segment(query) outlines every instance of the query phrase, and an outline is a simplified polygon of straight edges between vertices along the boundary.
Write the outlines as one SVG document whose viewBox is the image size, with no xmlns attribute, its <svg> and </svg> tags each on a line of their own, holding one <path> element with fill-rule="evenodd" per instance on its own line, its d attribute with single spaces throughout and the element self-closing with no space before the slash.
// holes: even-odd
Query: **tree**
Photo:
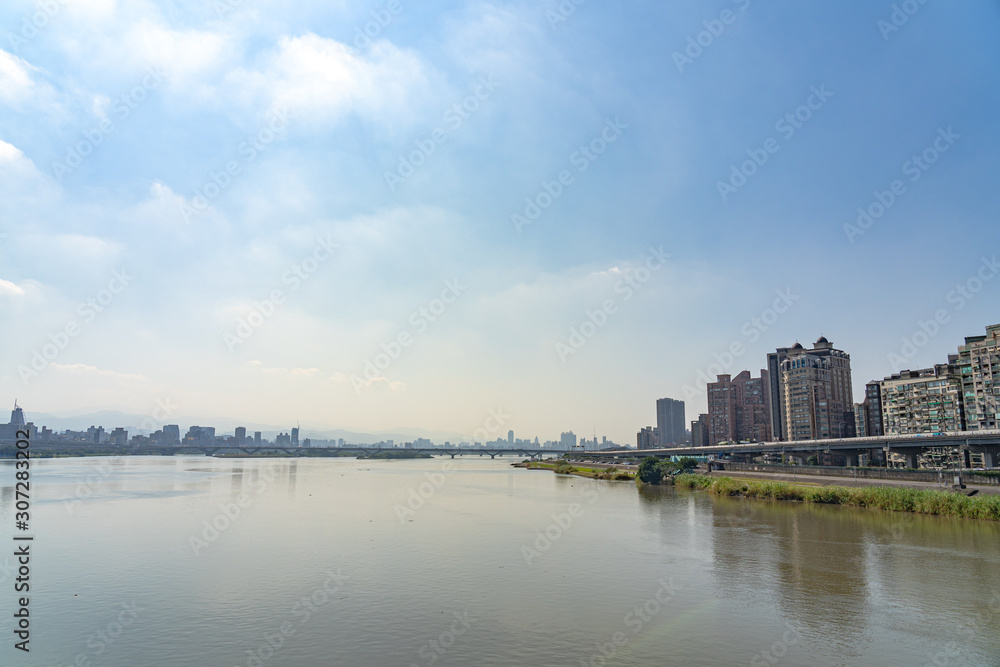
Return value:
<svg viewBox="0 0 1000 667">
<path fill-rule="evenodd" d="M 659 460 L 655 457 L 650 456 L 644 459 L 640 464 L 638 470 L 638 478 L 644 483 L 657 485 L 661 483 L 663 476 L 663 472 L 661 468 Z"/>
<path fill-rule="evenodd" d="M 698 467 L 698 462 L 696 459 L 689 457 L 683 457 L 678 460 L 679 466 L 682 471 L 687 472 L 694 469 Z"/>
</svg>

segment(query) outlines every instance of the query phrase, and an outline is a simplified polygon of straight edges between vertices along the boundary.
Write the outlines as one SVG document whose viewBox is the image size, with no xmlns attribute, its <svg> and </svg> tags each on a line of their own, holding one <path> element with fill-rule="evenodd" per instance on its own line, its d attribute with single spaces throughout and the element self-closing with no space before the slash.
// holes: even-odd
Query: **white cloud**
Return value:
<svg viewBox="0 0 1000 667">
<path fill-rule="evenodd" d="M 0 295 L 21 296 L 25 294 L 24 290 L 16 284 L 12 282 L 0 279 Z"/>
<path fill-rule="evenodd" d="M 43 90 L 48 90 L 48 86 L 42 86 L 36 82 L 32 74 L 38 70 L 22 59 L 1 49 L 0 51 L 0 103 L 20 110 Z"/>
<path fill-rule="evenodd" d="M 147 382 L 147 378 L 140 374 L 132 374 L 124 373 L 108 370 L 103 370 L 93 366 L 81 363 L 71 364 L 60 364 L 54 362 L 50 364 L 50 368 L 65 373 L 80 376 L 97 376 L 123 382 L 133 383 L 138 382 Z"/>
<path fill-rule="evenodd" d="M 398 121 L 413 117 L 430 83 L 427 70 L 416 55 L 399 49 L 384 41 L 376 43 L 362 57 L 340 42 L 309 33 L 296 37 L 281 37 L 275 50 L 265 58 L 262 69 L 235 69 L 226 78 L 225 97 L 272 113 L 287 110 L 298 120 L 308 123 L 326 123 L 338 120 L 353 110 L 382 120 L 391 119 Z"/>
</svg>

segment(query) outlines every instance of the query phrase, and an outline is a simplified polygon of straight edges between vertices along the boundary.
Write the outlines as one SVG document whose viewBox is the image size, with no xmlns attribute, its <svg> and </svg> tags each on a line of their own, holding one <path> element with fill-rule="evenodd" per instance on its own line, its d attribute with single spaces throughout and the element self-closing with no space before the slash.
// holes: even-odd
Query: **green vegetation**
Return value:
<svg viewBox="0 0 1000 667">
<path fill-rule="evenodd" d="M 656 485 L 661 484 L 673 476 L 681 473 L 685 473 L 697 467 L 697 460 L 687 457 L 682 458 L 677 461 L 661 460 L 654 457 L 647 457 L 640 463 L 637 478 L 641 483 Z M 672 483 L 672 480 L 666 482 Z"/>
<path fill-rule="evenodd" d="M 673 479 L 676 487 L 707 490 L 716 495 L 778 500 L 787 500 L 864 507 L 882 510 L 1000 521 L 1000 496 L 982 496 L 970 497 L 963 494 L 931 490 L 918 490 L 899 487 L 874 486 L 853 488 L 833 486 L 821 487 L 773 481 L 750 481 L 738 480 L 728 477 L 712 477 L 694 474 L 682 474 Z"/>
<path fill-rule="evenodd" d="M 564 462 L 525 462 L 526 467 L 532 469 L 547 469 L 559 474 L 569 474 L 596 479 L 614 481 L 629 481 L 635 478 L 630 473 L 618 470 L 614 467 L 602 468 L 598 468 L 576 467 Z"/>
</svg>

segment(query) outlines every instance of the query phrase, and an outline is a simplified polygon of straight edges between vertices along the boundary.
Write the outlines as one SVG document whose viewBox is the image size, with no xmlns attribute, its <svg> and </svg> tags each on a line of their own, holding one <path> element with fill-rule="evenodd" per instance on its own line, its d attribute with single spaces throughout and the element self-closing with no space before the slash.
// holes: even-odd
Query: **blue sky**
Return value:
<svg viewBox="0 0 1000 667">
<path fill-rule="evenodd" d="M 689 419 L 706 408 L 698 374 L 761 369 L 768 350 L 825 335 L 852 355 L 857 399 L 866 380 L 943 361 L 963 339 L 1000 320 L 992 263 L 998 243 L 1000 2 L 894 3 L 628 2 L 335 2 L 55 0 L 46 7 L 22 0 L 0 8 L 0 346 L 0 394 L 18 398 L 30 413 L 109 408 L 150 415 L 165 397 L 178 407 L 172 422 L 196 415 L 363 430 L 416 427 L 472 434 L 499 408 L 506 417 L 496 433 L 550 439 L 567 429 L 633 443 L 636 429 L 653 422 L 658 396 L 687 397 Z M 844 230 L 898 181 L 891 205 L 865 229 Z M 773 319 L 768 313 L 781 291 L 790 305 Z M 906 164 L 926 150 L 934 164 Z M 771 322 L 750 335 L 752 317 Z M 731 182 L 733 166 L 753 174 Z M 968 299 L 953 292 L 972 279 Z"/>
</svg>

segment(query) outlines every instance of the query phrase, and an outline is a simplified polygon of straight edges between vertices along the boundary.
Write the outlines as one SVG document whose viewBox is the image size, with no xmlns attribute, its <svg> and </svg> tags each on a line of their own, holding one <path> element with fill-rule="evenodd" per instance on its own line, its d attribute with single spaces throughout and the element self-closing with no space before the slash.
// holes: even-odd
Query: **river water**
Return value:
<svg viewBox="0 0 1000 667">
<path fill-rule="evenodd" d="M 31 533 L 30 654 L 14 650 L 13 468 L 10 460 L 0 464 L 0 583 L 0 665 L 291 667 L 338 665 L 1000 665 L 1000 526 L 991 523 L 821 506 L 721 499 L 696 491 L 640 493 L 631 482 L 603 482 L 512 468 L 507 461 L 476 458 L 423 460 L 147 458 L 33 460 Z"/>
</svg>

